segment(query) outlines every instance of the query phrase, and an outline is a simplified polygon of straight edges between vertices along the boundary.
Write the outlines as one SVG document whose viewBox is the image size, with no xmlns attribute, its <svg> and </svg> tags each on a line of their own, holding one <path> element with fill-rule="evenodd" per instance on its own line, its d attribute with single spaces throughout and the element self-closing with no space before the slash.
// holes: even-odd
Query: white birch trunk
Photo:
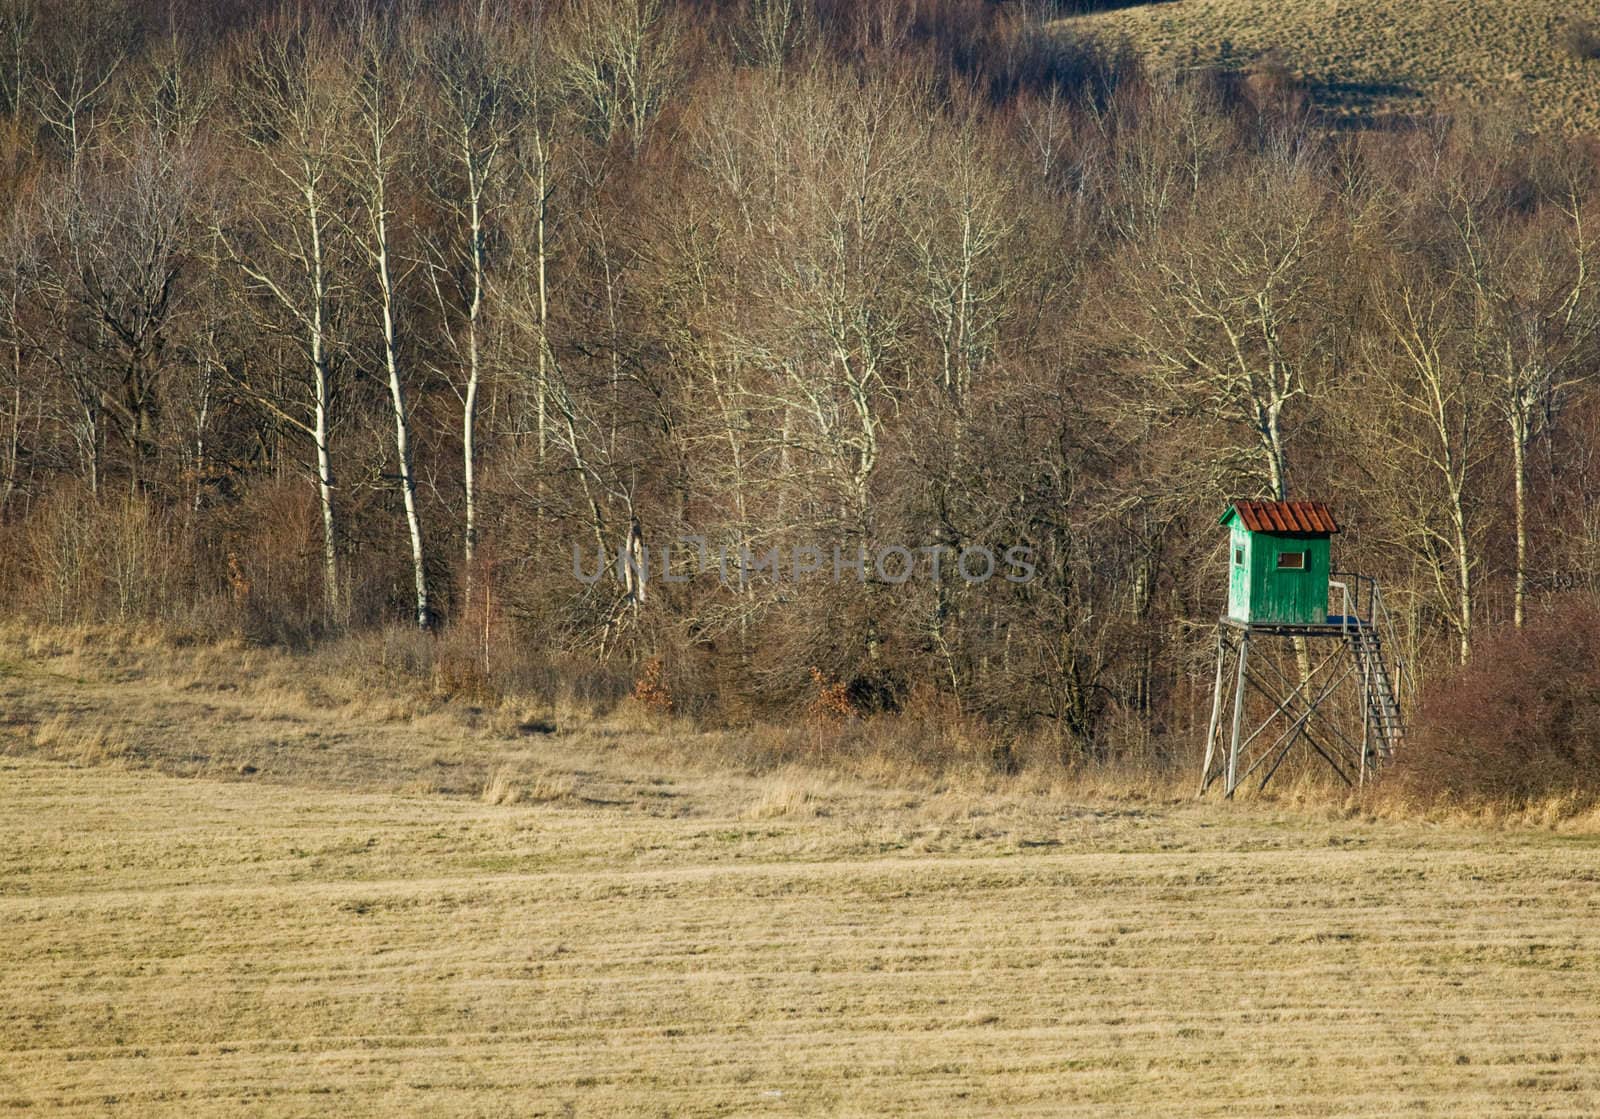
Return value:
<svg viewBox="0 0 1600 1119">
<path fill-rule="evenodd" d="M 466 325 L 468 370 L 463 403 L 463 419 L 464 551 L 466 589 L 470 601 L 477 536 L 476 496 L 476 415 L 480 378 L 478 323 L 483 303 L 484 265 L 481 200 L 481 182 L 473 149 L 470 129 L 464 129 L 462 134 L 463 156 L 468 178 L 469 208 L 470 260 L 472 290 Z"/>
<path fill-rule="evenodd" d="M 544 148 L 542 138 L 538 138 L 538 213 L 536 225 L 537 255 L 537 286 L 539 342 L 537 362 L 536 403 L 537 460 L 540 466 L 544 465 L 547 448 L 547 408 L 548 386 L 547 357 L 549 352 L 548 331 L 549 302 L 548 297 L 546 232 L 547 210 L 547 184 Z"/>
<path fill-rule="evenodd" d="M 315 185 L 317 172 L 307 165 L 305 197 L 311 248 L 312 312 L 309 332 L 313 386 L 313 438 L 317 464 L 317 486 L 323 533 L 323 595 L 325 615 L 331 623 L 342 620 L 333 475 L 331 463 L 329 408 L 332 391 L 325 334 L 326 282 L 324 268 L 320 205 Z"/>
<path fill-rule="evenodd" d="M 370 199 L 371 251 L 380 297 L 384 359 L 395 425 L 395 440 L 401 489 L 412 560 L 417 625 L 423 631 L 432 627 L 426 574 L 425 547 L 417 504 L 410 423 L 398 351 L 395 283 L 392 270 L 386 192 L 389 171 L 385 149 L 387 138 L 378 92 L 369 108 L 372 137 Z"/>
<path fill-rule="evenodd" d="M 417 625 L 426 631 L 431 625 L 426 572 L 424 543 L 417 506 L 409 417 L 397 351 L 397 332 L 394 307 L 394 290 L 389 258 L 386 217 L 382 209 L 382 190 L 379 186 L 379 209 L 375 217 L 375 234 L 377 238 L 377 271 L 381 291 L 385 364 L 394 416 L 399 477 L 410 544 L 413 570 Z"/>
<path fill-rule="evenodd" d="M 1514 483 L 1515 562 L 1514 581 L 1514 627 L 1520 629 L 1524 626 L 1527 579 L 1526 457 L 1528 422 L 1517 410 L 1513 412 L 1511 425 Z"/>
</svg>

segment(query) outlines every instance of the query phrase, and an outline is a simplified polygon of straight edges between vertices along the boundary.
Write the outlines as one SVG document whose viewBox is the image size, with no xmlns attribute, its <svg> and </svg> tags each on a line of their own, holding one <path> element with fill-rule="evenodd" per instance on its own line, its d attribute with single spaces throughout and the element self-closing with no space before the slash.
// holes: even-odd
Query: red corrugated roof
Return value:
<svg viewBox="0 0 1600 1119">
<path fill-rule="evenodd" d="M 1237 511 L 1240 519 L 1246 529 L 1256 532 L 1332 534 L 1340 531 L 1327 505 L 1321 502 L 1283 501 L 1235 501 L 1229 508 Z"/>
</svg>

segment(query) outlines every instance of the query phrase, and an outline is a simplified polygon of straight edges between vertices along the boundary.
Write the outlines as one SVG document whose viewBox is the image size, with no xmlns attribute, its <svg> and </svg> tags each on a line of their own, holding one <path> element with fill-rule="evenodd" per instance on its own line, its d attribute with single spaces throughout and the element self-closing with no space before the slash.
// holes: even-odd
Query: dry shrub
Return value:
<svg viewBox="0 0 1600 1119">
<path fill-rule="evenodd" d="M 26 519 L 7 528 L 4 551 L 22 561 L 8 575 L 10 599 L 21 615 L 55 624 L 108 623 L 127 625 L 151 623 L 207 641 L 242 634 L 261 642 L 302 642 L 325 623 L 316 561 L 315 511 L 302 486 L 270 480 L 244 491 L 238 503 L 200 532 L 191 510 L 141 494 L 114 492 L 95 495 L 79 483 L 65 480 L 35 502 Z"/>
<path fill-rule="evenodd" d="M 787 817 L 802 817 L 813 816 L 817 813 L 813 795 L 809 787 L 794 773 L 784 773 L 775 777 L 743 814 L 744 818 L 754 820 Z"/>
<path fill-rule="evenodd" d="M 857 713 L 850 699 L 848 684 L 834 679 L 831 683 L 818 667 L 812 666 L 809 671 L 817 692 L 807 705 L 806 714 L 808 720 L 817 723 L 829 723 L 852 717 Z"/>
<path fill-rule="evenodd" d="M 27 593 L 13 600 L 25 611 L 58 625 L 89 621 L 113 621 L 123 624 L 159 619 L 179 619 L 190 616 L 195 594 L 192 543 L 185 524 L 144 496 L 121 494 L 97 499 L 79 484 L 63 483 L 40 501 L 12 542 L 23 559 L 21 577 Z"/>
<path fill-rule="evenodd" d="M 527 799 L 534 802 L 547 803 L 567 800 L 573 798 L 576 792 L 577 784 L 576 778 L 569 774 L 545 774 L 537 777 L 528 783 L 525 790 Z"/>
<path fill-rule="evenodd" d="M 1036 749 L 1036 744 L 1018 739 L 960 710 L 953 699 L 930 686 L 913 687 L 900 711 L 858 717 L 844 683 L 828 683 L 820 673 L 812 678 L 819 684 L 819 697 L 811 703 L 806 720 L 787 725 L 760 724 L 730 737 L 729 749 L 741 754 L 746 767 L 759 771 L 791 766 L 844 774 L 875 782 L 919 784 L 953 777 L 987 779 L 1017 772 L 1024 763 L 1054 765 L 1059 756 L 1056 751 Z"/>
<path fill-rule="evenodd" d="M 32 737 L 34 747 L 51 757 L 83 765 L 99 765 L 126 760 L 133 751 L 121 731 L 86 721 L 80 717 L 58 713 L 35 727 Z"/>
<path fill-rule="evenodd" d="M 431 683 L 434 693 L 440 697 L 479 706 L 495 706 L 502 697 L 492 678 L 492 671 L 485 652 L 475 640 L 475 634 L 467 630 L 453 627 L 433 639 Z M 429 639 L 418 631 L 424 641 Z"/>
<path fill-rule="evenodd" d="M 1385 786 L 1410 806 L 1486 808 L 1518 813 L 1545 802 L 1560 801 L 1569 814 L 1583 811 L 1600 799 L 1600 602 L 1563 598 L 1562 609 L 1536 616 L 1524 630 L 1505 629 L 1480 641 L 1472 663 L 1427 689 L 1415 726 Z"/>
<path fill-rule="evenodd" d="M 642 666 L 633 688 L 632 698 L 648 712 L 658 715 L 671 715 L 674 709 L 673 697 L 667 685 L 665 669 L 662 658 L 658 656 L 647 660 Z"/>
<path fill-rule="evenodd" d="M 570 799 L 574 796 L 577 785 L 575 777 L 569 774 L 542 774 L 529 778 L 510 766 L 501 766 L 490 774 L 481 793 L 481 800 L 486 804 L 508 806 L 524 802 L 551 803 Z"/>
<path fill-rule="evenodd" d="M 1136 51 L 1127 41 L 1102 40 L 1076 26 L 1051 25 L 1047 13 L 1059 15 L 1130 6 L 1138 0 L 1070 0 L 1060 5 L 997 4 L 986 0 L 934 0 L 902 6 L 899 14 L 885 15 L 894 8 L 858 0 L 818 0 L 814 15 L 825 46 L 852 63 L 881 67 L 889 61 L 877 54 L 893 42 L 896 51 L 923 57 L 948 70 L 953 77 L 999 102 L 1023 93 L 1058 94 L 1063 100 L 1104 102 L 1121 86 L 1141 80 L 1145 70 Z M 890 39 L 885 32 L 899 25 Z"/>
<path fill-rule="evenodd" d="M 485 644 L 481 630 L 470 626 L 449 626 L 439 632 L 424 632 L 411 623 L 393 623 L 382 628 L 354 632 L 319 643 L 302 655 L 308 660 L 304 677 L 347 692 L 365 704 L 387 699 L 402 701 L 402 708 L 433 710 L 448 702 L 511 711 L 536 711 L 564 719 L 571 714 L 596 717 L 611 713 L 628 694 L 634 680 L 625 671 L 577 654 L 547 649 L 542 643 L 510 630 Z"/>
<path fill-rule="evenodd" d="M 491 774 L 481 794 L 481 799 L 484 803 L 492 805 L 509 805 L 517 803 L 522 798 L 523 790 L 514 771 L 507 767 L 501 767 Z"/>
<path fill-rule="evenodd" d="M 239 631 L 253 641 L 269 644 L 303 645 L 337 620 L 327 616 L 322 584 L 320 515 L 313 490 L 300 479 L 274 479 L 258 482 L 243 492 L 236 506 L 228 511 L 217 563 L 220 586 L 224 587 Z"/>
<path fill-rule="evenodd" d="M 1563 32 L 1564 45 L 1570 54 L 1581 61 L 1593 61 L 1600 60 L 1600 22 L 1587 19 L 1578 19 L 1569 24 Z"/>
<path fill-rule="evenodd" d="M 882 752 L 899 758 L 908 766 L 925 766 L 940 774 L 1013 774 L 1019 769 L 1018 740 L 977 716 L 963 711 L 954 696 L 921 682 L 913 687 L 898 712 L 871 720 L 880 734 Z"/>
<path fill-rule="evenodd" d="M 1291 69 L 1279 54 L 1269 53 L 1252 64 L 1244 73 L 1241 92 L 1249 105 L 1259 113 L 1274 114 L 1285 119 L 1291 119 L 1304 113 L 1309 103 L 1309 95 L 1305 84 Z"/>
</svg>

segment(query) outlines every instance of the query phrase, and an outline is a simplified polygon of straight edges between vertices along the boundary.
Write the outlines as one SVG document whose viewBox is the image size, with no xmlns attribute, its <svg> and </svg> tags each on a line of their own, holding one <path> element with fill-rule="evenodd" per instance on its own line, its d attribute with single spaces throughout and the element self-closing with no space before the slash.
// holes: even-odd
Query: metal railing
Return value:
<svg viewBox="0 0 1600 1119">
<path fill-rule="evenodd" d="M 1397 639 L 1398 633 L 1393 617 L 1386 608 L 1376 577 L 1350 572 L 1332 572 L 1330 580 L 1330 607 L 1334 592 L 1338 594 L 1340 603 L 1339 624 L 1348 636 L 1363 628 L 1376 633 L 1385 652 L 1388 664 L 1392 666 L 1390 685 L 1393 702 L 1397 712 L 1403 712 L 1406 668 Z"/>
</svg>

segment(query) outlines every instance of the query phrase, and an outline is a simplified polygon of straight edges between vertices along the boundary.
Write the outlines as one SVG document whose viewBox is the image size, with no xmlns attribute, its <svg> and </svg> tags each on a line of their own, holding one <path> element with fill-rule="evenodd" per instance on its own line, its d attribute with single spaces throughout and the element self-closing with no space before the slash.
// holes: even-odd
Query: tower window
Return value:
<svg viewBox="0 0 1600 1119">
<path fill-rule="evenodd" d="M 1306 568 L 1307 552 L 1283 552 L 1278 554 L 1276 567 L 1281 570 L 1302 570 Z"/>
</svg>

